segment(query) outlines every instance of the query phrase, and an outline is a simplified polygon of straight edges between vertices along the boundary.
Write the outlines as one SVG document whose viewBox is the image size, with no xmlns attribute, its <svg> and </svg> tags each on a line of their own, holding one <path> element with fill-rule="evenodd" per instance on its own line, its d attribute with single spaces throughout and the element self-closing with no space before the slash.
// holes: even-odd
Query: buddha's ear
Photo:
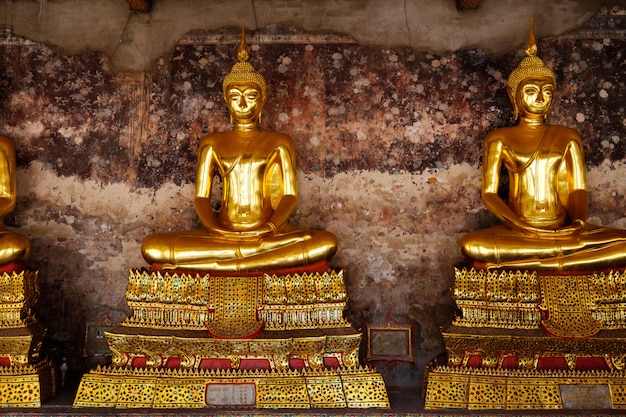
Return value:
<svg viewBox="0 0 626 417">
<path fill-rule="evenodd" d="M 258 117 L 258 124 L 262 124 L 262 116 L 265 106 L 267 97 L 266 94 L 262 94 L 262 96 L 260 102 L 260 111 Z"/>
<path fill-rule="evenodd" d="M 513 106 L 514 113 L 513 116 L 513 121 L 517 120 L 519 116 L 519 112 L 517 104 L 511 88 L 512 87 L 508 86 L 507 85 L 506 90 L 509 98 Z"/>
</svg>

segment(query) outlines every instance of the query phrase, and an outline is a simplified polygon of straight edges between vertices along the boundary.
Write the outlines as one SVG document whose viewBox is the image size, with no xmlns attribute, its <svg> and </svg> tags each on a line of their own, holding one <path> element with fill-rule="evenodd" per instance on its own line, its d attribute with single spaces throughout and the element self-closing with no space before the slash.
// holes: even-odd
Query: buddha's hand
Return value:
<svg viewBox="0 0 626 417">
<path fill-rule="evenodd" d="M 273 223 L 269 222 L 261 226 L 256 229 L 251 230 L 235 231 L 225 230 L 223 229 L 216 231 L 223 238 L 236 240 L 237 239 L 260 239 L 269 236 L 273 236 L 277 234 L 277 228 Z"/>
<path fill-rule="evenodd" d="M 570 225 L 554 229 L 544 229 L 532 227 L 527 230 L 532 234 L 530 235 L 534 234 L 540 238 L 556 239 L 569 238 L 575 238 L 582 233 L 585 227 L 585 222 L 579 219 L 577 219 L 570 224 Z"/>
<path fill-rule="evenodd" d="M 558 236 L 571 237 L 576 237 L 580 235 L 584 231 L 585 227 L 585 222 L 580 219 L 575 219 L 570 225 L 560 228 L 556 230 Z"/>
</svg>

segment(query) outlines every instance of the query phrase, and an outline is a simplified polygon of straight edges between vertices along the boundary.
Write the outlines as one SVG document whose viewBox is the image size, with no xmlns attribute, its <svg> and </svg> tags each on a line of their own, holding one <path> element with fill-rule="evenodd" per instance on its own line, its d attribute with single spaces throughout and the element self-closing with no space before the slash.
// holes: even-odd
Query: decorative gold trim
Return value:
<svg viewBox="0 0 626 417">
<path fill-rule="evenodd" d="M 604 358 L 609 369 L 624 370 L 624 358 L 626 358 L 626 346 L 624 334 L 602 333 L 600 337 L 574 339 L 558 338 L 552 337 L 540 331 L 525 335 L 517 335 L 503 332 L 499 334 L 487 333 L 480 328 L 471 333 L 459 333 L 460 328 L 453 328 L 443 334 L 445 346 L 449 354 L 448 366 L 460 366 L 467 365 L 467 358 L 472 355 L 480 355 L 482 359 L 481 366 L 495 367 L 502 362 L 504 356 L 510 356 L 513 352 L 516 357 L 516 368 L 536 369 L 539 358 L 554 356 L 566 357 L 566 355 L 572 355 L 574 361 L 578 358 Z"/>
<path fill-rule="evenodd" d="M 462 313 L 460 317 L 455 318 L 454 325 L 466 327 L 492 327 L 512 329 L 531 329 L 540 327 L 542 314 L 538 306 L 540 290 L 536 271 L 520 271 L 473 269 L 461 269 L 455 268 L 455 282 L 453 293 L 458 306 Z"/>
<path fill-rule="evenodd" d="M 626 374 L 621 371 L 566 371 L 562 370 L 548 371 L 493 369 L 437 367 L 427 372 L 427 381 L 425 410 L 446 409 L 466 409 L 470 410 L 493 409 L 509 410 L 558 409 L 566 408 L 561 394 L 563 387 L 571 386 L 575 387 L 583 385 L 588 386 L 607 387 L 610 393 L 610 400 L 612 409 L 626 409 Z"/>
<path fill-rule="evenodd" d="M 588 337 L 593 336 L 599 332 L 601 327 L 601 322 L 592 317 L 591 311 L 593 307 L 590 292 L 591 283 L 587 276 L 568 276 L 566 280 L 561 276 L 540 276 L 543 299 L 541 308 L 549 312 L 548 317 L 542 320 L 542 324 L 551 334 L 561 337 Z"/>
<path fill-rule="evenodd" d="M 36 303 L 39 296 L 38 277 L 38 271 L 22 270 L 22 271 L 9 273 L 5 272 L 0 275 L 0 328 L 4 329 L 11 328 L 19 328 L 31 325 L 37 322 L 35 315 L 31 312 L 31 307 Z"/>
<path fill-rule="evenodd" d="M 236 384 L 254 384 L 254 408 L 389 408 L 389 403 L 382 376 L 370 368 L 362 367 L 349 369 L 293 371 L 184 371 L 178 370 L 99 367 L 83 376 L 74 403 L 74 407 L 141 408 L 203 408 L 216 406 L 208 403 L 205 396 L 207 384 L 221 384 L 225 386 Z"/>
<path fill-rule="evenodd" d="M 32 408 L 41 406 L 42 401 L 52 396 L 56 390 L 56 380 L 55 371 L 51 361 L 45 360 L 37 363 L 21 366 L 16 366 L 0 367 L 0 403 L 0 407 L 7 407 Z"/>
<path fill-rule="evenodd" d="M 619 270 L 581 274 L 538 275 L 537 271 L 522 271 L 455 268 L 455 280 L 453 295 L 462 314 L 453 321 L 454 326 L 475 328 L 484 327 L 507 329 L 538 329 L 545 325 L 556 335 L 567 337 L 586 337 L 600 330 L 626 329 L 626 270 Z M 571 297 L 567 303 L 576 305 L 585 310 L 585 319 L 581 317 L 575 320 L 565 316 L 560 324 L 556 325 L 555 318 L 569 308 L 558 304 L 564 302 L 566 296 Z M 568 291 L 557 292 L 559 287 Z M 550 309 L 555 309 L 550 319 Z M 583 332 L 581 326 L 581 322 L 585 323 Z M 567 329 L 567 325 L 577 327 Z M 574 294 L 573 289 L 578 289 Z"/>
<path fill-rule="evenodd" d="M 149 335 L 120 333 L 125 328 L 121 328 L 105 333 L 112 355 L 112 362 L 115 366 L 122 367 L 130 366 L 135 358 L 145 358 L 147 368 L 161 368 L 171 359 L 179 359 L 181 369 L 199 369 L 203 359 L 231 359 L 233 369 L 237 368 L 241 359 L 266 359 L 272 369 L 288 370 L 290 358 L 304 359 L 314 369 L 323 368 L 323 357 L 334 357 L 342 367 L 357 367 L 359 346 L 362 335 L 358 333 L 341 335 L 328 335 L 313 337 L 265 338 L 243 339 L 220 339 L 212 338 L 207 334 Z"/>
<path fill-rule="evenodd" d="M 231 307 L 243 300 L 228 301 L 221 294 L 220 289 L 235 279 L 246 287 L 247 309 L 254 308 L 259 321 L 263 321 L 266 330 L 288 330 L 326 328 L 346 328 L 351 326 L 343 316 L 347 300 L 343 270 L 320 273 L 311 273 L 280 275 L 261 274 L 257 276 L 237 277 L 223 277 L 200 274 L 151 272 L 131 269 L 126 294 L 127 303 L 133 315 L 125 320 L 123 326 L 158 329 L 207 330 L 207 324 L 214 320 L 224 321 L 223 314 L 232 315 Z M 237 309 L 244 308 L 242 303 Z"/>
</svg>

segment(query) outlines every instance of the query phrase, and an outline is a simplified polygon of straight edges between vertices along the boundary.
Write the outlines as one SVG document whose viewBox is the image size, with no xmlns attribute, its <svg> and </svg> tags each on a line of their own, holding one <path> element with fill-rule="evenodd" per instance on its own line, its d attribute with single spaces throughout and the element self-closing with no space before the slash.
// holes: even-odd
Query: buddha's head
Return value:
<svg viewBox="0 0 626 417">
<path fill-rule="evenodd" d="M 537 114 L 546 115 L 552 102 L 552 94 L 556 86 L 556 79 L 555 75 L 551 69 L 545 66 L 542 60 L 536 56 L 537 49 L 534 31 L 534 21 L 531 17 L 530 33 L 528 43 L 526 50 L 526 56 L 512 72 L 508 79 L 507 91 L 514 108 L 514 119 L 518 118 L 520 114 Z"/>
<path fill-rule="evenodd" d="M 547 76 L 535 76 L 522 79 L 517 86 L 515 100 L 515 117 L 520 116 L 530 118 L 545 117 L 547 114 L 552 103 L 552 98 L 554 87 L 554 78 Z"/>
<path fill-rule="evenodd" d="M 240 123 L 255 123 L 260 121 L 262 111 L 266 101 L 267 95 L 265 78 L 259 73 L 258 73 L 248 61 L 249 56 L 247 48 L 243 26 L 242 27 L 242 35 L 238 50 L 238 62 L 236 62 L 229 73 L 225 77 L 223 83 L 223 96 L 227 104 L 232 119 Z"/>
</svg>

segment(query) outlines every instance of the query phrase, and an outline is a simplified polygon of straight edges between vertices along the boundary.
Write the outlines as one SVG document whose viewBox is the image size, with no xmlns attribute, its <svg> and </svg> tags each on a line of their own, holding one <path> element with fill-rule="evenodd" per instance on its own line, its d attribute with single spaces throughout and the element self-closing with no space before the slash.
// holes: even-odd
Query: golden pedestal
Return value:
<svg viewBox="0 0 626 417">
<path fill-rule="evenodd" d="M 153 272 L 131 270 L 126 296 L 133 313 L 121 326 L 105 334 L 113 356 L 111 366 L 96 369 L 83 376 L 74 403 L 75 407 L 164 408 L 193 408 L 229 406 L 267 408 L 352 408 L 389 407 L 384 381 L 376 371 L 360 366 L 358 355 L 361 337 L 342 316 L 347 300 L 342 271 L 293 274 L 269 274 L 230 276 L 210 276 L 206 274 Z"/>
<path fill-rule="evenodd" d="M 42 357 L 41 352 L 41 347 L 46 330 L 44 326 L 37 322 L 35 315 L 31 312 L 31 308 L 36 302 L 39 295 L 37 271 L 23 270 L 19 271 L 3 272 L 0 278 L 0 407 L 40 407 L 42 401 L 54 394 L 56 385 L 54 368 L 49 360 Z"/>
<path fill-rule="evenodd" d="M 626 274 L 623 270 L 556 274 L 499 270 L 456 269 L 454 296 L 461 314 L 443 335 L 448 357 L 446 364 L 432 364 L 426 372 L 426 409 L 462 408 L 471 410 L 486 409 L 518 410 L 525 409 L 626 408 L 626 291 Z"/>
</svg>

